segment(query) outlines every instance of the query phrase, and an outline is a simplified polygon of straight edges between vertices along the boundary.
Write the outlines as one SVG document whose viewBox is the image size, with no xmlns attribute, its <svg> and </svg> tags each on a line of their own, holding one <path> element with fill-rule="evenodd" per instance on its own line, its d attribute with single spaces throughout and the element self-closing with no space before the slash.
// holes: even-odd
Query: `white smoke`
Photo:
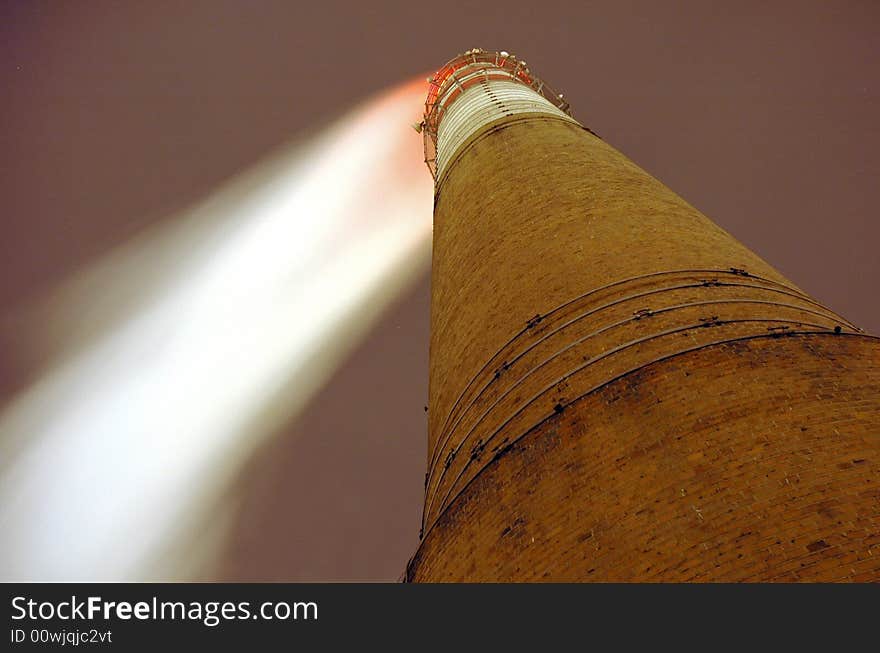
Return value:
<svg viewBox="0 0 880 653">
<path fill-rule="evenodd" d="M 192 529 L 222 518 L 205 519 L 205 513 L 250 452 L 276 425 L 302 408 L 388 304 L 425 266 L 430 238 L 432 181 L 421 160 L 420 138 L 408 127 L 418 116 L 425 88 L 411 83 L 358 108 L 305 146 L 291 148 L 225 186 L 197 206 L 117 251 L 56 292 L 38 313 L 53 326 L 34 325 L 35 338 L 68 338 L 67 348 L 39 379 L 11 403 L 0 419 L 0 580 L 142 580 L 187 578 L 217 542 L 219 532 L 202 533 L 200 550 L 180 550 L 182 542 L 192 541 Z"/>
</svg>

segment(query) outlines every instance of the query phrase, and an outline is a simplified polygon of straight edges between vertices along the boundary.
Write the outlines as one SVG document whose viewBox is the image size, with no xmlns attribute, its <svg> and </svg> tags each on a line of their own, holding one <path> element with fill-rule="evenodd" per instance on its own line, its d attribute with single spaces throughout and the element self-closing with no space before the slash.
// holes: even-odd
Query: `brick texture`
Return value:
<svg viewBox="0 0 880 653">
<path fill-rule="evenodd" d="M 876 580 L 880 572 L 880 343 L 814 300 L 663 185 L 582 127 L 553 118 L 526 115 L 491 125 L 466 143 L 437 184 L 434 231 L 428 468 L 422 542 L 406 573 L 409 580 Z"/>
</svg>

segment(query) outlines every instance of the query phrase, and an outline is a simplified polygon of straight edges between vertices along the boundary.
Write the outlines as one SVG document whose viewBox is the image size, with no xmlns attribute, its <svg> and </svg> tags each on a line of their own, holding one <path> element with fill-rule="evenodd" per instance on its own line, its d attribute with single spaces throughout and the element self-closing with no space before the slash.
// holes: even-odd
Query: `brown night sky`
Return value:
<svg viewBox="0 0 880 653">
<path fill-rule="evenodd" d="M 5 3 L 0 10 L 0 82 L 5 90 L 0 122 L 4 237 L 0 242 L 0 339 L 3 349 L 0 397 L 23 385 L 42 355 L 14 350 L 16 307 L 80 266 L 216 186 L 278 146 L 330 120 L 364 96 L 430 69 L 470 47 L 507 49 L 527 59 L 532 69 L 565 93 L 579 119 L 757 252 L 808 293 L 870 332 L 880 333 L 878 225 L 874 218 L 880 169 L 880 55 L 876 35 L 880 6 L 875 2 L 448 2 L 178 2 L 116 3 L 97 1 L 86 3 Z M 253 580 L 396 579 L 417 543 L 426 437 L 423 407 L 427 394 L 428 282 L 423 280 L 397 304 L 297 423 L 289 425 L 243 477 L 244 508 L 220 578 Z"/>
</svg>

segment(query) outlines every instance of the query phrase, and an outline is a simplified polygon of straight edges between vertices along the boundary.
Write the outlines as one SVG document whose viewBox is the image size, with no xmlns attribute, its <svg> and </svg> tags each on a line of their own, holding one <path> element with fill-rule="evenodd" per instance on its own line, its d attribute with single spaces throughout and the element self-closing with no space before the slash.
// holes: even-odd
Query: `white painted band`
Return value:
<svg viewBox="0 0 880 653">
<path fill-rule="evenodd" d="M 451 103 L 444 113 L 438 127 L 436 163 L 438 180 L 459 148 L 475 133 L 483 126 L 506 116 L 527 113 L 545 113 L 578 124 L 575 120 L 526 85 L 517 82 L 497 79 L 481 81 L 469 87 Z"/>
</svg>

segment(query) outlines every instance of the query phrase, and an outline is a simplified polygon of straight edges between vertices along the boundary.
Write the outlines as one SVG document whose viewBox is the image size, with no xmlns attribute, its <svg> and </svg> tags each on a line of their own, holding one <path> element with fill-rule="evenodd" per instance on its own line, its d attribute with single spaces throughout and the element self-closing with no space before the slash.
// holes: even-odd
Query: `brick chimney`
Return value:
<svg viewBox="0 0 880 653">
<path fill-rule="evenodd" d="M 429 447 L 422 541 L 405 574 L 409 581 L 861 581 L 880 579 L 880 342 L 810 297 L 746 247 L 569 115 L 567 103 L 511 54 L 473 50 L 452 60 L 432 78 L 423 124 L 427 163 L 435 179 L 430 362 Z"/>
</svg>

